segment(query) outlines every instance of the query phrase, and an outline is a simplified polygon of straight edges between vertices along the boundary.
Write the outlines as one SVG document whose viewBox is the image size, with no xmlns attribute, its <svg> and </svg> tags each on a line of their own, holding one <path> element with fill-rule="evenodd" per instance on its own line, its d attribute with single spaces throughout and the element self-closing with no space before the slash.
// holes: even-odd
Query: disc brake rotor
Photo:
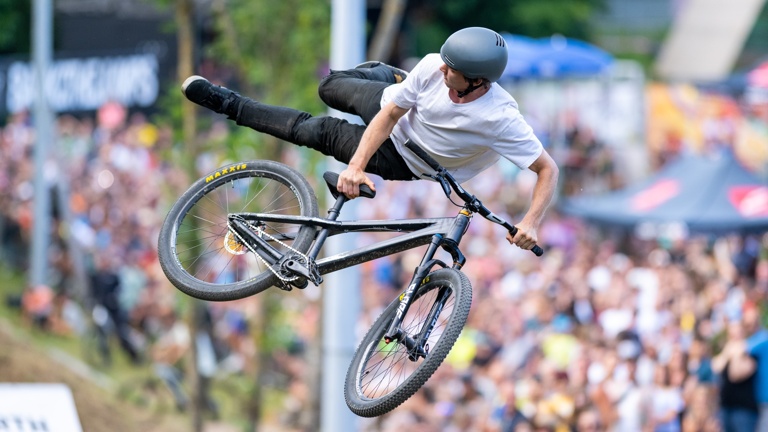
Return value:
<svg viewBox="0 0 768 432">
<path fill-rule="evenodd" d="M 244 244 L 237 239 L 232 232 L 228 230 L 225 236 L 224 241 L 224 246 L 227 251 L 228 252 L 233 255 L 243 255 L 248 251 Z"/>
</svg>

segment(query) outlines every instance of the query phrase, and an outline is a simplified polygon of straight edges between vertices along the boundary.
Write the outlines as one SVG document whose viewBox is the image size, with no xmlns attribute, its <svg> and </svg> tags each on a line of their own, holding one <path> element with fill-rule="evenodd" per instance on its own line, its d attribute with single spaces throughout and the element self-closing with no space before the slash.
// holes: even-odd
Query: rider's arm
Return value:
<svg viewBox="0 0 768 432">
<path fill-rule="evenodd" d="M 538 242 L 537 231 L 547 208 L 552 200 L 558 182 L 559 170 L 556 164 L 549 154 L 544 150 L 541 154 L 528 168 L 537 174 L 537 181 L 533 191 L 531 204 L 528 211 L 520 222 L 516 224 L 518 231 L 514 237 L 508 234 L 507 239 L 510 243 L 515 244 L 524 249 L 531 249 Z"/>
<path fill-rule="evenodd" d="M 364 170 L 373 155 L 390 135 L 396 123 L 408 110 L 400 107 L 391 102 L 382 108 L 371 121 L 364 133 L 358 147 L 345 170 L 340 173 L 337 185 L 337 190 L 350 198 L 356 198 L 359 194 L 359 184 L 365 184 L 375 191 L 374 183 L 365 175 Z"/>
</svg>

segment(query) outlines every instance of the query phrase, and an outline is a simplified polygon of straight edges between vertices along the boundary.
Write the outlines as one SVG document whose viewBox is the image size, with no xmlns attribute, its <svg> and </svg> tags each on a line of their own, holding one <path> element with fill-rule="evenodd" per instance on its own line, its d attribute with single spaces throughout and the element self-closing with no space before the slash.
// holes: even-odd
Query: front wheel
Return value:
<svg viewBox="0 0 768 432">
<path fill-rule="evenodd" d="M 414 394 L 434 373 L 445 358 L 456 341 L 465 324 L 470 310 L 472 293 L 471 285 L 466 276 L 456 269 L 446 268 L 431 272 L 416 291 L 413 303 L 403 318 L 401 329 L 411 338 L 415 339 L 429 323 L 427 318 L 438 303 L 442 308 L 434 321 L 434 326 L 425 346 L 427 350 L 426 356 L 413 358 L 405 344 L 398 341 L 385 342 L 384 337 L 391 323 L 397 314 L 402 296 L 391 303 L 374 323 L 358 347 L 348 371 L 345 386 L 345 400 L 351 411 L 362 417 L 373 417 L 382 415 L 394 409 Z"/>
<path fill-rule="evenodd" d="M 182 292 L 200 299 L 217 301 L 234 300 L 258 293 L 280 282 L 273 268 L 250 247 L 239 240 L 228 227 L 228 216 L 237 213 L 269 213 L 277 215 L 315 217 L 319 214 L 316 196 L 305 178 L 295 170 L 278 162 L 258 160 L 226 166 L 197 181 L 174 203 L 163 224 L 158 239 L 158 253 L 161 266 L 168 279 Z M 253 228 L 280 253 L 307 252 L 315 236 L 315 227 L 285 223 L 266 223 Z"/>
</svg>

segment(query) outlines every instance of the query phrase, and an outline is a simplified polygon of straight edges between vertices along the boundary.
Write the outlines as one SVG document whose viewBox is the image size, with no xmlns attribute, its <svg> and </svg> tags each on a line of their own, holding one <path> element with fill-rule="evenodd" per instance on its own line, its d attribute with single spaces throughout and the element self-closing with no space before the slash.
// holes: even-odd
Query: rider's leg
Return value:
<svg viewBox="0 0 768 432">
<path fill-rule="evenodd" d="M 366 62 L 353 69 L 333 71 L 321 81 L 318 89 L 321 99 L 330 107 L 340 111 L 360 116 L 367 125 L 380 109 L 380 102 L 383 91 L 389 85 L 401 82 L 408 76 L 406 72 L 380 62 Z"/>
<path fill-rule="evenodd" d="M 342 119 L 326 116 L 314 117 L 308 113 L 290 108 L 264 104 L 219 86 L 215 86 L 202 77 L 190 77 L 182 86 L 183 92 L 189 100 L 212 110 L 226 115 L 238 124 L 298 145 L 312 148 L 347 164 L 356 150 L 365 128 L 363 125 L 352 124 Z M 367 164 L 366 171 L 390 180 L 411 180 L 415 178 L 396 149 L 393 143 L 388 138 Z"/>
<path fill-rule="evenodd" d="M 318 89 L 319 96 L 327 106 L 343 112 L 359 116 L 365 124 L 369 124 L 372 119 L 381 109 L 380 103 L 383 91 L 391 84 L 383 82 L 359 78 L 347 71 L 334 71 L 320 82 Z"/>
<path fill-rule="evenodd" d="M 272 106 L 250 100 L 245 103 L 237 120 L 238 125 L 246 126 L 289 142 L 314 149 L 343 163 L 349 163 L 357 148 L 366 126 L 350 123 L 345 120 L 328 116 L 314 117 L 307 113 L 289 108 Z M 387 180 L 412 180 L 416 178 L 407 166 L 391 140 L 387 139 L 368 162 L 365 171 L 378 175 Z"/>
</svg>

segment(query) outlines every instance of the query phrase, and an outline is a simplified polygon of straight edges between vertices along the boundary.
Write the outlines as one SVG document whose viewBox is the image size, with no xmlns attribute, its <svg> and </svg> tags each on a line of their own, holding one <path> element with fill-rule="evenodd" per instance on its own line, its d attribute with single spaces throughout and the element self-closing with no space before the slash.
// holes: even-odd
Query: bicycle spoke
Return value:
<svg viewBox="0 0 768 432">
<path fill-rule="evenodd" d="M 382 397 L 392 392 L 409 378 L 417 369 L 424 359 L 418 356 L 416 361 L 411 360 L 409 352 L 405 345 L 397 340 L 386 344 L 383 340 L 383 330 L 381 336 L 369 346 L 366 359 L 362 366 L 359 385 L 361 394 L 368 398 L 375 399 Z M 426 322 L 433 305 L 437 298 L 439 287 L 435 287 L 414 300 L 403 321 L 400 329 L 411 338 L 417 338 Z M 454 299 L 452 295 L 444 305 L 425 346 L 432 346 L 440 338 L 454 308 Z"/>
<path fill-rule="evenodd" d="M 277 181 L 266 177 L 245 177 L 230 181 L 201 195 L 186 214 L 177 231 L 176 255 L 183 268 L 196 279 L 212 283 L 229 283 L 248 280 L 258 274 L 267 271 L 267 267 L 258 259 L 247 258 L 253 255 L 250 249 L 235 238 L 229 238 L 228 217 L 234 213 L 264 213 L 294 215 L 301 215 L 301 205 L 292 189 Z M 284 223 L 271 223 L 260 226 L 266 234 L 275 233 L 285 243 L 290 246 L 301 226 Z M 267 240 L 278 250 L 285 250 L 285 247 L 271 240 Z"/>
</svg>

